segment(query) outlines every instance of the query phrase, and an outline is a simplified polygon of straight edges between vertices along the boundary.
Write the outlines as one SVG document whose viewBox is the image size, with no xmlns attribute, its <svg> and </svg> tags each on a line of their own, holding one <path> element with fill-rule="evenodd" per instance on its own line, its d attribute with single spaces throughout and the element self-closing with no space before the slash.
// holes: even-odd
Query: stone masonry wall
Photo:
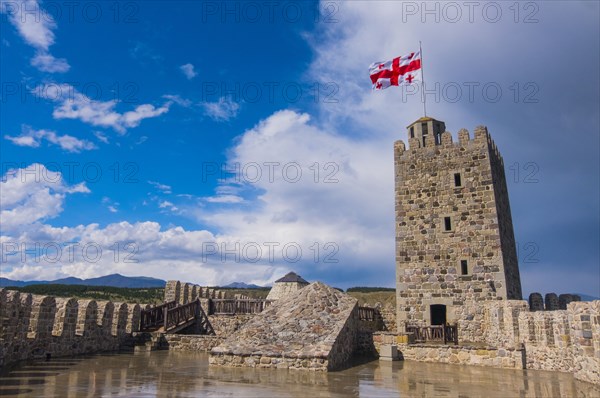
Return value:
<svg viewBox="0 0 600 398">
<path fill-rule="evenodd" d="M 459 335 L 465 336 L 464 332 L 460 334 L 460 328 L 464 327 L 473 332 L 472 340 L 461 340 L 458 346 L 446 345 L 408 344 L 411 336 L 404 333 L 377 332 L 372 334 L 373 347 L 378 351 L 381 344 L 396 344 L 405 359 L 429 362 L 453 363 L 485 366 L 522 368 L 573 373 L 577 379 L 600 385 L 600 301 L 568 303 L 566 310 L 546 311 L 530 311 L 526 300 L 505 300 L 479 303 L 467 303 L 462 307 L 471 312 L 472 317 L 459 324 Z M 369 350 L 368 342 L 363 339 L 361 343 L 361 350 Z"/>
<path fill-rule="evenodd" d="M 400 140 L 395 143 L 396 205 L 397 313 L 398 331 L 403 331 L 406 323 L 425 325 L 430 324 L 429 306 L 435 304 L 446 305 L 448 322 L 460 322 L 465 302 L 477 302 L 520 297 L 520 288 L 508 201 L 501 157 L 485 127 L 476 127 L 474 139 L 470 139 L 468 131 L 460 130 L 458 143 L 453 143 L 450 132 L 442 133 L 440 145 L 436 145 L 432 134 L 423 148 L 418 139 L 410 139 L 410 150 Z M 451 217 L 451 231 L 444 231 L 444 217 Z M 467 260 L 468 273 L 462 276 L 460 260 Z M 454 173 L 460 173 L 462 185 L 455 187 Z"/>
<path fill-rule="evenodd" d="M 211 349 L 224 341 L 225 337 L 221 336 L 194 335 L 165 334 L 163 338 L 167 341 L 169 350 L 194 352 L 210 352 Z"/>
<path fill-rule="evenodd" d="M 575 378 L 596 384 L 600 384 L 600 300 L 592 302 L 572 302 L 567 305 L 567 310 L 536 312 L 521 312 L 518 319 L 519 325 L 519 337 L 525 347 L 527 355 L 527 368 L 560 371 L 573 373 Z"/>
<path fill-rule="evenodd" d="M 133 344 L 131 333 L 139 330 L 140 308 L 138 304 L 115 303 L 106 301 L 83 300 L 26 294 L 0 288 L 0 367 L 24 360 L 43 357 L 49 354 L 54 357 L 115 350 Z"/>
<path fill-rule="evenodd" d="M 202 299 L 209 299 L 207 298 L 217 299 L 234 298 L 234 296 L 229 292 L 225 290 L 221 290 L 197 285 L 191 283 L 187 283 L 175 280 L 170 280 L 165 284 L 164 300 L 165 302 L 176 301 L 180 304 L 186 304 L 199 298 Z M 238 298 L 249 298 L 237 294 Z"/>
<path fill-rule="evenodd" d="M 228 336 L 238 330 L 247 322 L 255 316 L 255 314 L 250 314 L 246 315 L 212 315 L 208 316 L 209 321 L 213 327 L 214 330 L 217 336 Z"/>
</svg>

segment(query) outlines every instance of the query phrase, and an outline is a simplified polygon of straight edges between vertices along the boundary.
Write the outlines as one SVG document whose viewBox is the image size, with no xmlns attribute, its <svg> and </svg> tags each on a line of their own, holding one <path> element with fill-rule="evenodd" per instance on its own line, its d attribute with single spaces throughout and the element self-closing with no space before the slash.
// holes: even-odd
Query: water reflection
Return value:
<svg viewBox="0 0 600 398">
<path fill-rule="evenodd" d="M 100 355 L 83 358 L 58 359 L 47 362 L 31 363 L 0 376 L 0 395 L 22 397 L 87 397 L 110 396 L 145 397 L 308 397 L 312 398 L 325 397 L 487 397 L 600 397 L 600 387 L 577 381 L 569 374 L 534 371 L 523 371 L 412 362 L 383 362 L 375 361 L 359 364 L 342 372 L 322 373 L 264 369 L 209 367 L 207 354 L 160 351 L 148 353 Z"/>
</svg>

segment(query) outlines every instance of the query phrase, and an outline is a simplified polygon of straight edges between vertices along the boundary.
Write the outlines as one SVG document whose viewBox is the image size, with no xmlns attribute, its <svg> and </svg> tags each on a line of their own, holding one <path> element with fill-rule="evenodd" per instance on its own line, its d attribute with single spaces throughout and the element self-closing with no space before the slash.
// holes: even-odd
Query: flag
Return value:
<svg viewBox="0 0 600 398">
<path fill-rule="evenodd" d="M 420 51 L 411 53 L 409 55 L 397 57 L 390 61 L 376 62 L 369 66 L 370 77 L 373 84 L 373 90 L 381 90 L 391 86 L 398 86 L 404 84 L 411 84 L 417 81 L 422 81 L 421 56 Z"/>
</svg>

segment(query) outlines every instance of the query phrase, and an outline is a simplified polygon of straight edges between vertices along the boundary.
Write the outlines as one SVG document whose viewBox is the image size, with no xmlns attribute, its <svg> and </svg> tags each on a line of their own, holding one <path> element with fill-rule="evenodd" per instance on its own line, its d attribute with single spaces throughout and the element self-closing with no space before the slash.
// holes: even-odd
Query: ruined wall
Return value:
<svg viewBox="0 0 600 398">
<path fill-rule="evenodd" d="M 436 145 L 433 135 L 426 137 L 425 147 L 416 137 L 409 140 L 410 149 L 401 141 L 395 142 L 396 214 L 397 319 L 398 330 L 403 332 L 405 323 L 427 325 L 431 323 L 429 307 L 434 304 L 446 305 L 447 322 L 456 322 L 464 316 L 465 309 L 461 308 L 467 301 L 476 302 L 520 297 L 521 291 L 508 197 L 501 157 L 486 128 L 481 126 L 475 129 L 474 139 L 470 139 L 468 131 L 463 129 L 458 133 L 459 143 L 453 143 L 451 134 L 445 131 L 441 136 L 441 143 Z M 445 231 L 444 217 L 451 217 L 451 231 Z M 467 274 L 462 274 L 461 263 L 467 261 Z M 455 173 L 460 173 L 460 185 L 456 186 Z"/>
<path fill-rule="evenodd" d="M 138 304 L 115 303 L 106 301 L 84 300 L 27 294 L 0 288 L 0 367 L 23 360 L 45 357 L 48 353 L 54 357 L 117 350 L 121 347 L 133 344 L 131 334 L 139 330 L 140 308 Z"/>
</svg>

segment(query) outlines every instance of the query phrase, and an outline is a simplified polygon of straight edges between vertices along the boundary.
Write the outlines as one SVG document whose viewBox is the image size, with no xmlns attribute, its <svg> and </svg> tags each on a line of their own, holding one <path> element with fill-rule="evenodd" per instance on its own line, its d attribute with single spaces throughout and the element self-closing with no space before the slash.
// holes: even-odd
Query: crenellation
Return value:
<svg viewBox="0 0 600 398">
<path fill-rule="evenodd" d="M 183 283 L 182 286 L 179 302 L 180 305 L 183 305 L 188 303 L 189 295 L 190 284 L 188 283 Z"/>
<path fill-rule="evenodd" d="M 192 302 L 196 300 L 197 298 L 197 290 L 198 286 L 194 284 L 193 286 L 192 284 L 189 290 L 189 297 L 188 302 Z"/>
<path fill-rule="evenodd" d="M 438 144 L 437 143 L 434 135 L 428 135 L 425 139 L 425 147 L 429 148 L 434 147 Z"/>
<path fill-rule="evenodd" d="M 171 281 L 167 281 L 167 283 L 165 287 L 165 302 L 169 302 L 174 301 L 179 302 L 180 300 L 180 295 L 181 285 L 179 281 L 173 280 L 169 280 Z"/>
<path fill-rule="evenodd" d="M 417 150 L 415 149 L 421 148 L 421 142 L 419 139 L 415 138 L 409 138 L 408 143 L 409 141 L 409 149 L 412 151 Z"/>
<path fill-rule="evenodd" d="M 544 300 L 545 304 L 545 310 L 548 311 L 554 311 L 559 310 L 559 303 L 558 296 L 554 293 L 547 293 Z"/>
<path fill-rule="evenodd" d="M 397 156 L 402 154 L 406 149 L 406 147 L 405 143 L 401 140 L 397 140 L 396 142 L 395 140 L 394 147 L 395 153 Z"/>
<path fill-rule="evenodd" d="M 97 328 L 103 333 L 108 335 L 112 335 L 112 327 L 114 315 L 114 303 L 107 301 L 101 301 L 97 303 L 98 307 L 97 320 Z"/>
<path fill-rule="evenodd" d="M 26 339 L 27 337 L 31 315 L 32 310 L 33 298 L 31 294 L 20 294 L 19 299 L 18 310 L 16 311 L 17 315 L 17 323 L 14 337 L 19 340 Z"/>
<path fill-rule="evenodd" d="M 452 135 L 450 132 L 446 131 L 442 133 L 441 143 L 443 145 L 441 146 L 448 147 L 453 145 L 453 140 Z"/>
<path fill-rule="evenodd" d="M 128 315 L 128 307 L 127 303 L 114 303 L 114 308 L 111 332 L 113 336 L 119 337 L 123 336 L 126 332 L 127 321 Z"/>
<path fill-rule="evenodd" d="M 136 304 L 114 303 L 109 301 L 81 300 L 73 298 L 57 298 L 50 296 L 33 295 L 2 289 L 0 293 L 0 316 L 2 327 L 0 331 L 0 367 L 19 361 L 47 356 L 63 356 L 97 352 L 118 350 L 121 346 L 128 346 L 132 344 L 132 332 L 139 331 L 140 313 L 140 306 Z"/>
<path fill-rule="evenodd" d="M 97 326 L 96 322 L 98 311 L 98 306 L 95 300 L 78 300 L 78 310 L 76 331 L 76 335 L 81 336 L 86 336 L 86 335 L 94 332 Z"/>
<path fill-rule="evenodd" d="M 57 310 L 52 333 L 53 336 L 70 338 L 75 336 L 79 304 L 75 298 L 57 298 L 56 301 Z"/>
<path fill-rule="evenodd" d="M 463 128 L 458 131 L 458 140 L 459 140 L 458 144 L 461 146 L 465 146 L 469 144 L 470 140 L 470 135 L 468 130 Z"/>
<path fill-rule="evenodd" d="M 128 313 L 127 318 L 126 329 L 126 333 L 131 333 L 139 331 L 141 316 L 141 309 L 140 305 L 136 303 L 132 303 L 127 305 Z"/>
<path fill-rule="evenodd" d="M 32 297 L 32 306 L 31 317 L 29 323 L 27 337 L 31 339 L 42 338 L 52 335 L 53 328 L 56 312 L 56 301 L 54 297 L 48 296 L 40 296 L 36 295 Z"/>
</svg>

